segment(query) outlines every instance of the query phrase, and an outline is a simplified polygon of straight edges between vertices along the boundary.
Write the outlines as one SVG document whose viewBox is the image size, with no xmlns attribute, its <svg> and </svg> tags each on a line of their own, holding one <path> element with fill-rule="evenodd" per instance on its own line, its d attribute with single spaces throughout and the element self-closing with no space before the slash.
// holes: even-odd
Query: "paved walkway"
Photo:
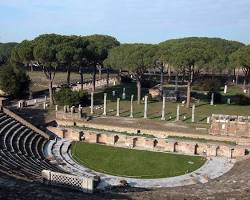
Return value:
<svg viewBox="0 0 250 200">
<path fill-rule="evenodd" d="M 214 179 L 222 175 L 227 172 L 233 167 L 235 162 L 234 160 L 230 160 L 226 158 L 220 157 L 213 157 L 209 158 L 203 166 L 195 171 L 184 175 L 174 177 L 154 179 L 141 179 L 121 177 L 114 176 L 96 172 L 85 167 L 79 164 L 73 160 L 71 156 L 69 146 L 70 148 L 71 141 L 63 139 L 57 141 L 56 145 L 54 145 L 52 150 L 48 149 L 48 151 L 52 151 L 52 152 L 56 159 L 63 163 L 61 167 L 69 172 L 77 175 L 81 175 L 92 176 L 97 175 L 101 177 L 101 182 L 98 186 L 99 189 L 103 189 L 107 186 L 112 185 L 112 186 L 119 185 L 121 180 L 126 180 L 129 184 L 129 185 L 134 187 L 151 188 L 174 187 L 181 186 L 190 185 L 198 183 L 205 183 L 209 181 L 209 179 Z M 48 147 L 52 147 L 49 144 Z"/>
</svg>

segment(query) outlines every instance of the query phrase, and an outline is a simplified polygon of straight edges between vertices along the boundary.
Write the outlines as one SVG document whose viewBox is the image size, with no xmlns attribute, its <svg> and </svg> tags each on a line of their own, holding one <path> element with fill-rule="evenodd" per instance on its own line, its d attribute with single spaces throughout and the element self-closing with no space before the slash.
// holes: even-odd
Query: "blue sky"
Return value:
<svg viewBox="0 0 250 200">
<path fill-rule="evenodd" d="M 193 36 L 197 36 L 220 37 L 232 40 L 237 40 L 245 43 L 250 44 L 250 0 L 0 0 L 0 42 L 17 41 L 21 41 L 25 39 L 32 39 L 40 34 L 47 33 L 55 33 L 71 35 L 104 34 L 112 35 L 122 42 L 134 42 L 157 43 L 168 39 Z"/>
</svg>

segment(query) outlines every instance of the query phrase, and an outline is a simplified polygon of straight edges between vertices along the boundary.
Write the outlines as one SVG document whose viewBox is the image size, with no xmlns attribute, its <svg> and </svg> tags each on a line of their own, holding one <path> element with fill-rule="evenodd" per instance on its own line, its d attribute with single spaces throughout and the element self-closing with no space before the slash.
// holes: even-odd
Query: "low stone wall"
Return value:
<svg viewBox="0 0 250 200">
<path fill-rule="evenodd" d="M 79 114 L 78 113 L 70 114 L 72 113 L 67 113 L 60 111 L 59 110 L 56 114 L 56 120 L 59 126 L 72 126 L 85 127 L 99 129 L 103 130 L 121 132 L 125 132 L 133 134 L 137 133 L 139 131 L 144 134 L 152 135 L 159 138 L 165 138 L 169 136 L 189 137 L 194 138 L 210 140 L 225 141 L 230 141 L 235 142 L 238 144 L 246 145 L 250 145 L 250 140 L 249 138 L 245 138 L 233 137 L 225 135 L 221 135 L 201 134 L 194 134 L 182 132 L 176 132 L 167 130 L 161 131 L 162 130 L 147 129 L 138 129 L 134 128 L 117 126 L 112 125 L 112 126 L 100 124 L 91 123 L 87 122 L 85 118 L 79 118 Z"/>
<path fill-rule="evenodd" d="M 105 78 L 103 79 L 96 80 L 95 86 L 98 87 L 102 87 L 107 85 L 107 79 Z M 88 90 L 92 89 L 92 80 L 91 82 L 85 83 L 83 84 L 83 88 L 84 90 Z M 118 84 L 119 81 L 118 78 L 109 78 L 109 83 L 110 85 L 114 85 Z M 81 84 L 77 84 L 77 85 L 72 87 L 72 90 L 77 91 L 79 91 L 81 88 Z"/>
<path fill-rule="evenodd" d="M 53 133 L 57 135 L 58 137 L 68 139 L 75 141 L 79 141 L 80 139 L 79 131 L 77 131 L 74 129 L 69 129 L 61 128 L 53 127 L 49 126 L 51 127 L 47 127 L 47 131 L 48 130 Z"/>
<path fill-rule="evenodd" d="M 149 138 L 138 136 L 130 136 L 119 134 L 103 133 L 99 133 L 88 131 L 83 131 L 83 134 L 81 136 L 82 140 L 91 143 L 98 143 L 117 146 L 122 147 L 136 148 L 157 151 L 176 152 L 185 154 L 194 155 L 217 156 L 221 156 L 231 158 L 241 157 L 245 155 L 245 148 L 240 146 L 235 146 L 220 144 L 205 143 L 188 141 L 167 139 L 155 138 Z"/>
<path fill-rule="evenodd" d="M 250 116 L 245 116 L 227 115 L 212 115 L 211 122 L 211 127 L 209 131 L 209 134 L 214 135 L 231 136 L 235 137 L 239 137 L 250 138 Z"/>
<path fill-rule="evenodd" d="M 49 184 L 59 186 L 70 187 L 68 188 L 79 190 L 88 193 L 93 193 L 94 189 L 94 179 L 90 178 L 77 176 L 66 174 L 55 172 L 47 170 L 43 170 L 42 172 L 42 176 L 46 181 Z"/>
<path fill-rule="evenodd" d="M 62 129 L 58 128 L 54 128 L 50 130 L 64 138 L 65 138 L 77 141 L 85 141 L 89 143 L 98 143 L 103 144 L 120 147 L 133 148 L 143 149 L 147 150 L 156 151 L 171 152 L 175 152 L 192 155 L 217 156 L 221 156 L 229 158 L 236 158 L 245 156 L 246 150 L 244 146 L 237 145 L 235 146 L 223 144 L 215 143 L 204 143 L 196 141 L 187 141 L 175 139 L 151 138 L 140 136 L 131 136 L 123 134 L 109 133 L 95 131 L 72 129 L 74 128 L 66 128 Z"/>
</svg>

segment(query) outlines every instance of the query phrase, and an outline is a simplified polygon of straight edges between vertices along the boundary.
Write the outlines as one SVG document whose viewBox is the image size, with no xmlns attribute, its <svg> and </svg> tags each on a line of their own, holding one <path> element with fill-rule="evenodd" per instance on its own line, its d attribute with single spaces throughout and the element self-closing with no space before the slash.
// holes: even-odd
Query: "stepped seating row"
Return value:
<svg viewBox="0 0 250 200">
<path fill-rule="evenodd" d="M 45 158 L 44 151 L 45 147 L 49 140 L 49 139 L 35 132 L 22 124 L 13 118 L 4 113 L 5 112 L 0 111 L 0 170 L 5 173 L 28 180 L 35 181 L 42 181 L 41 171 L 45 169 L 58 172 L 65 172 L 55 165 L 51 164 L 50 161 Z"/>
<path fill-rule="evenodd" d="M 70 148 L 71 144 L 71 141 L 66 139 L 57 139 L 50 148 L 52 148 L 50 150 L 53 156 L 57 161 L 59 163 L 60 163 L 59 167 L 65 171 L 66 171 L 71 174 L 88 177 L 96 177 L 99 175 L 94 172 L 83 166 L 74 161 L 72 157 L 71 156 Z"/>
</svg>

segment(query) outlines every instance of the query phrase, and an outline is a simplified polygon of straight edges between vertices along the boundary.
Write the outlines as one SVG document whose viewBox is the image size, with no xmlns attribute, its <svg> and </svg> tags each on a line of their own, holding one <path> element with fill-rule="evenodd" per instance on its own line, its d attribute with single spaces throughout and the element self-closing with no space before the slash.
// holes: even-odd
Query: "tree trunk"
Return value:
<svg viewBox="0 0 250 200">
<path fill-rule="evenodd" d="M 94 66 L 93 78 L 92 81 L 92 92 L 94 92 L 96 88 L 95 86 L 96 80 L 96 63 Z"/>
<path fill-rule="evenodd" d="M 140 104 L 141 98 L 141 83 L 139 79 L 138 79 L 136 83 L 137 85 L 137 104 Z"/>
<path fill-rule="evenodd" d="M 54 105 L 53 92 L 53 81 L 51 80 L 49 80 L 49 92 L 50 104 L 53 105 Z"/>
<path fill-rule="evenodd" d="M 186 108 L 189 108 L 190 107 L 191 95 L 191 82 L 192 81 L 188 80 L 187 87 L 187 95 L 186 104 Z"/>
<path fill-rule="evenodd" d="M 67 85 L 70 86 L 70 78 L 71 72 L 69 68 L 67 70 Z"/>
<path fill-rule="evenodd" d="M 80 79 L 81 87 L 81 91 L 83 91 L 83 73 L 81 69 L 80 74 Z"/>
<path fill-rule="evenodd" d="M 108 88 L 109 86 L 109 69 L 108 67 L 106 73 L 107 73 L 106 82 L 107 80 L 106 85 Z"/>
<path fill-rule="evenodd" d="M 101 67 L 98 68 L 99 74 L 99 81 L 102 77 L 102 72 Z"/>
<path fill-rule="evenodd" d="M 169 64 L 168 66 L 168 83 L 172 82 L 171 81 L 171 68 Z"/>
<path fill-rule="evenodd" d="M 163 97 L 163 91 L 164 77 L 164 72 L 163 65 L 161 65 L 161 71 L 160 84 L 160 89 L 161 97 Z"/>
</svg>

